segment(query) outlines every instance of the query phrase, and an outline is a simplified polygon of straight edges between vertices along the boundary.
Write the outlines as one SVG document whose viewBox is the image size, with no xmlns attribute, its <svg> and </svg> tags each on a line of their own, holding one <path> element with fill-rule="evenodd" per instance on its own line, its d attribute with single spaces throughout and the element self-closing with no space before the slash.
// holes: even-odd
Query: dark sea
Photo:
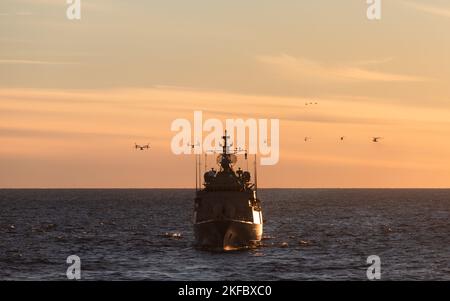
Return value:
<svg viewBox="0 0 450 301">
<path fill-rule="evenodd" d="M 222 253 L 203 251 L 193 248 L 192 214 L 194 191 L 190 190 L 0 190 L 0 280 L 66 280 L 67 260 L 68 255 L 78 255 L 81 260 L 81 276 L 83 280 L 367 280 L 366 271 L 369 265 L 366 261 L 369 255 L 378 255 L 381 260 L 381 280 L 450 280 L 450 190 L 399 190 L 268 189 L 259 191 L 265 219 L 263 245 L 256 249 Z"/>
</svg>

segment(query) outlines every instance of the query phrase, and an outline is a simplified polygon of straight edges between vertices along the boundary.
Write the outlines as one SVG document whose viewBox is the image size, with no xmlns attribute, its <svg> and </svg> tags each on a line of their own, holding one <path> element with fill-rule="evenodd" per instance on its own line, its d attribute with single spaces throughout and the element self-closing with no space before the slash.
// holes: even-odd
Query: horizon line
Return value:
<svg viewBox="0 0 450 301">
<path fill-rule="evenodd" d="M 196 190 L 196 187 L 0 187 L 0 190 Z M 411 190 L 415 189 L 426 190 L 450 190 L 450 186 L 448 187 L 261 187 L 257 190 L 266 190 L 270 189 L 275 190 L 286 190 L 290 189 L 307 190 L 362 190 L 360 189 L 369 190 Z"/>
</svg>

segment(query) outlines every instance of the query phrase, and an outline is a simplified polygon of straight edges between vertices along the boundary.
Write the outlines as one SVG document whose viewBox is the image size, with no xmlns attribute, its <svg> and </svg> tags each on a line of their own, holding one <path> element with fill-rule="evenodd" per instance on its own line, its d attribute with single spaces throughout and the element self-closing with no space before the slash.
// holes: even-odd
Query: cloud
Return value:
<svg viewBox="0 0 450 301">
<path fill-rule="evenodd" d="M 30 16 L 35 14 L 31 12 L 16 12 L 16 14 L 15 12 L 16 16 Z"/>
<path fill-rule="evenodd" d="M 22 128 L 4 127 L 0 127 L 0 137 L 26 138 L 55 139 L 67 139 L 71 138 L 75 139 L 86 138 L 101 139 L 99 138 L 108 139 L 116 138 L 119 139 L 125 138 L 128 139 L 133 138 L 139 139 L 144 138 L 148 140 L 149 136 L 130 134 L 123 134 L 114 132 L 89 132 L 66 130 L 58 130 L 38 129 Z M 152 139 L 156 139 L 154 136 Z"/>
<path fill-rule="evenodd" d="M 328 124 L 333 123 L 364 124 L 389 124 L 406 121 L 448 122 L 448 111 L 442 108 L 418 107 L 397 102 L 393 99 L 382 101 L 378 99 L 365 96 L 358 97 L 352 96 L 337 96 L 315 97 L 313 101 L 318 102 L 318 106 L 305 106 L 305 103 L 311 101 L 311 98 L 263 95 L 240 94 L 231 92 L 164 86 L 143 89 L 125 88 L 90 90 L 0 89 L 0 112 L 10 116 L 22 115 L 27 118 L 33 115 L 47 121 L 49 116 L 44 113 L 56 115 L 61 114 L 67 114 L 74 118 L 85 116 L 84 120 L 90 120 L 93 115 L 97 116 L 96 124 L 101 116 L 109 116 L 113 117 L 129 115 L 134 119 L 158 112 L 165 112 L 171 116 L 190 116 L 194 110 L 202 110 L 210 116 L 219 115 L 226 117 L 278 118 L 293 121 L 311 122 Z"/>
<path fill-rule="evenodd" d="M 415 9 L 415 10 L 423 12 L 437 16 L 440 16 L 450 18 L 450 9 L 434 6 L 427 4 L 422 4 L 412 2 L 402 1 L 402 3 L 406 5 Z"/>
<path fill-rule="evenodd" d="M 341 116 L 321 114 L 288 114 L 283 118 L 286 120 L 301 122 L 317 123 L 330 124 L 343 124 L 366 125 L 394 125 L 400 122 L 385 118 L 348 116 Z"/>
<path fill-rule="evenodd" d="M 419 77 L 369 70 L 369 67 L 387 62 L 392 59 L 375 60 L 351 63 L 344 65 L 327 64 L 303 58 L 299 58 L 284 54 L 274 56 L 258 56 L 257 60 L 265 65 L 270 67 L 282 75 L 290 79 L 299 80 L 306 78 L 313 78 L 330 81 L 364 81 L 387 82 L 413 82 L 426 81 L 427 79 Z"/>
<path fill-rule="evenodd" d="M 18 3 L 21 4 L 30 5 L 28 4 L 43 6 L 43 5 L 50 6 L 54 6 L 67 7 L 73 3 L 74 1 L 72 0 L 72 2 L 68 4 L 66 0 L 14 0 L 14 4 Z M 82 0 L 81 3 L 82 7 L 91 9 L 94 8 L 98 8 L 104 4 L 102 1 L 95 0 L 91 0 L 87 1 Z"/>
<path fill-rule="evenodd" d="M 73 62 L 53 62 L 47 61 L 33 60 L 13 59 L 2 59 L 4 60 L 0 60 L 0 64 L 17 65 L 70 65 L 77 64 L 79 63 Z"/>
<path fill-rule="evenodd" d="M 170 142 L 174 134 L 169 127 L 176 118 L 186 118 L 192 121 L 194 109 L 204 110 L 204 118 L 217 118 L 223 122 L 227 118 L 281 118 L 281 162 L 276 173 L 266 173 L 264 185 L 299 186 L 297 178 L 311 179 L 305 185 L 365 186 L 386 185 L 437 185 L 449 179 L 448 172 L 450 143 L 445 139 L 450 131 L 448 110 L 410 107 L 406 104 L 385 104 L 362 98 L 358 101 L 317 98 L 318 106 L 305 106 L 305 98 L 242 94 L 175 87 L 159 87 L 143 89 L 130 88 L 95 90 L 0 89 L 0 160 L 6 168 L 0 168 L 0 186 L 89 186 L 120 187 L 138 185 L 156 187 L 163 185 L 183 186 L 191 180 L 189 158 L 175 157 L 170 153 Z M 162 171 L 142 181 L 135 174 L 135 170 L 143 166 Z M 162 180 L 168 170 L 181 170 L 179 179 L 168 184 Z M 152 151 L 143 153 L 135 152 L 132 146 L 136 143 L 151 143 Z M 380 144 L 371 143 L 372 134 L 387 138 Z M 312 143 L 305 143 L 297 137 L 312 136 Z M 345 143 L 337 141 L 342 134 L 347 136 Z M 432 124 L 437 121 L 448 122 L 445 124 Z M 282 181 L 281 173 L 288 181 Z M 80 185 L 79 179 L 86 181 Z"/>
</svg>

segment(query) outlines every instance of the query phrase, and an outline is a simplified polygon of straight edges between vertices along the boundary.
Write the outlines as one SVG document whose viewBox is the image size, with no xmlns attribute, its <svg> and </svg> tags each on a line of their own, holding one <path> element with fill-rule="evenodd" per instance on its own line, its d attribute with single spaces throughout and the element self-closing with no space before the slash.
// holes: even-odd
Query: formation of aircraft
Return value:
<svg viewBox="0 0 450 301">
<path fill-rule="evenodd" d="M 383 137 L 372 137 L 372 142 L 376 143 L 380 142 L 381 139 L 383 139 Z M 307 142 L 311 140 L 311 137 L 304 137 L 304 141 Z M 341 136 L 340 139 L 340 141 L 344 141 L 345 140 L 345 136 Z"/>
<path fill-rule="evenodd" d="M 143 150 L 150 149 L 150 145 L 148 144 L 144 145 L 140 145 L 136 143 L 135 144 L 135 149 L 143 151 Z M 245 152 L 245 156 L 247 157 L 247 151 L 244 149 L 236 148 L 235 147 L 234 152 L 237 153 Z M 384 137 L 372 137 L 372 142 L 374 143 L 378 143 Z M 199 143 L 195 144 L 189 144 L 189 146 L 193 148 L 193 149 L 198 146 L 199 146 Z M 304 137 L 304 142 L 307 142 L 311 140 L 311 137 Z M 340 139 L 340 141 L 344 141 L 345 140 L 345 136 L 341 136 Z"/>
</svg>

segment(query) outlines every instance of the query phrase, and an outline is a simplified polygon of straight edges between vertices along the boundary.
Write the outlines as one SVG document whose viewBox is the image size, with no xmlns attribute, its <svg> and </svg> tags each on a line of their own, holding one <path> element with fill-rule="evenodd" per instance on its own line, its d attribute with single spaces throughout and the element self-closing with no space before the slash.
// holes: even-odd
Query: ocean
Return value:
<svg viewBox="0 0 450 301">
<path fill-rule="evenodd" d="M 81 276 L 83 280 L 337 280 L 367 280 L 368 256 L 377 254 L 381 261 L 381 280 L 450 280 L 450 190 L 338 189 L 261 189 L 258 193 L 263 205 L 264 227 L 264 239 L 261 248 L 221 253 L 204 251 L 193 248 L 192 214 L 194 191 L 173 189 L 163 190 L 115 189 L 93 190 L 0 190 L 0 280 L 66 280 L 67 260 L 68 255 L 77 255 L 81 260 Z"/>
</svg>

